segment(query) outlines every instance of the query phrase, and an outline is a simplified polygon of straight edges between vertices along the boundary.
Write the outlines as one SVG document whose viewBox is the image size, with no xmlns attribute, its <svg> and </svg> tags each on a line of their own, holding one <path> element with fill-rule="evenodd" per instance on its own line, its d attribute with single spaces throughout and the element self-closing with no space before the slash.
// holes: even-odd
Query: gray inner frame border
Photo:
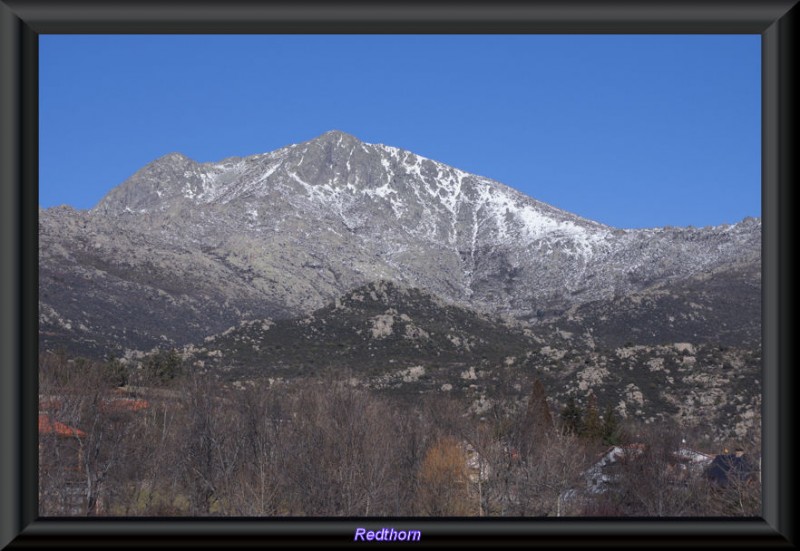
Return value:
<svg viewBox="0 0 800 551">
<path fill-rule="evenodd" d="M 589 546 L 612 545 L 793 546 L 794 471 L 792 325 L 792 250 L 789 238 L 791 227 L 794 142 L 796 131 L 793 51 L 797 38 L 797 0 L 765 1 L 607 1 L 477 2 L 419 1 L 311 0 L 258 2 L 239 0 L 217 3 L 206 1 L 0 0 L 0 547 L 145 545 L 250 546 L 261 544 L 345 545 L 352 540 L 355 527 L 421 529 L 424 544 Z M 38 34 L 82 34 L 282 33 L 522 34 L 760 34 L 762 38 L 762 170 L 763 516 L 758 519 L 455 519 L 68 519 L 38 518 L 36 428 L 38 326 Z"/>
</svg>

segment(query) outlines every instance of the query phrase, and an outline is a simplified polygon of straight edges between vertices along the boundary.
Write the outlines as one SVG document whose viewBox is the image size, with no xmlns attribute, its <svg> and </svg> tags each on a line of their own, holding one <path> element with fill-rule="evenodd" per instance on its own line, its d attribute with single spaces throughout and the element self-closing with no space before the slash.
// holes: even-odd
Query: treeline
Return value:
<svg viewBox="0 0 800 551">
<path fill-rule="evenodd" d="M 40 360 L 40 409 L 51 420 L 47 430 L 40 429 L 40 511 L 41 515 L 200 516 L 520 516 L 614 515 L 657 516 L 760 515 L 760 484 L 729 484 L 722 489 L 698 475 L 676 482 L 671 454 L 681 445 L 676 431 L 670 428 L 624 424 L 610 413 L 600 416 L 593 398 L 583 410 L 572 403 L 558 413 L 550 410 L 544 385 L 535 380 L 526 406 L 509 412 L 497 406 L 479 418 L 467 414 L 466 404 L 442 395 L 421 395 L 412 405 L 352 386 L 347 373 L 276 385 L 260 380 L 229 386 L 185 367 L 177 354 L 166 352 L 146 358 L 135 372 L 119 362 L 70 361 L 63 355 L 43 354 Z M 643 451 L 635 460 L 620 463 L 609 490 L 599 495 L 587 491 L 587 472 L 609 444 L 636 438 Z"/>
</svg>

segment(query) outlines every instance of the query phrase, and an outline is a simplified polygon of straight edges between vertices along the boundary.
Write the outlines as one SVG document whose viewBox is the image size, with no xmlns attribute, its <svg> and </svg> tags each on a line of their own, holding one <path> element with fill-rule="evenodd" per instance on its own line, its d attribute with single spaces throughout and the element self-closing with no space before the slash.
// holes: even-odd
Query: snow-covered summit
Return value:
<svg viewBox="0 0 800 551">
<path fill-rule="evenodd" d="M 621 231 L 556 208 L 482 175 L 478 176 L 394 146 L 364 142 L 340 130 L 331 130 L 311 140 L 253 156 L 229 158 L 204 164 L 175 153 L 156 159 L 107 194 L 89 214 L 99 224 L 128 225 L 151 240 L 189 249 L 197 247 L 224 251 L 233 266 L 248 267 L 268 280 L 278 273 L 305 283 L 296 291 L 305 298 L 291 307 L 319 306 L 326 297 L 376 278 L 393 279 L 473 307 L 527 317 L 552 307 L 612 297 L 667 278 L 687 277 L 739 258 L 756 259 L 760 254 L 760 220 L 714 228 L 659 228 Z"/>
<path fill-rule="evenodd" d="M 354 219 L 372 215 L 394 218 L 404 230 L 434 241 L 442 240 L 450 246 L 461 246 L 465 241 L 473 247 L 479 238 L 497 244 L 523 239 L 530 241 L 551 235 L 574 243 L 566 251 L 589 256 L 602 247 L 610 228 L 549 206 L 491 179 L 470 174 L 458 169 L 395 147 L 365 143 L 344 132 L 332 130 L 314 139 L 264 154 L 212 163 L 199 163 L 174 152 L 149 164 L 107 195 L 93 211 L 113 215 L 148 213 L 189 206 L 248 202 L 250 207 L 279 195 L 302 211 L 336 215 L 345 226 L 353 225 Z"/>
</svg>

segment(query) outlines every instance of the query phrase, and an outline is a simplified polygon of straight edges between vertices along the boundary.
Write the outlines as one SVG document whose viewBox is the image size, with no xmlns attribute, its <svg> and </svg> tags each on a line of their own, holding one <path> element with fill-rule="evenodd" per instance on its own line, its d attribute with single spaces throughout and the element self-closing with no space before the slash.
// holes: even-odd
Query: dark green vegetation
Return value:
<svg viewBox="0 0 800 551">
<path fill-rule="evenodd" d="M 464 369 L 493 367 L 502 364 L 507 355 L 524 356 L 535 342 L 531 335 L 498 319 L 480 315 L 472 311 L 442 303 L 417 289 L 407 289 L 388 282 L 379 282 L 352 291 L 334 303 L 300 319 L 248 322 L 205 341 L 203 348 L 193 355 L 209 366 L 221 368 L 232 377 L 259 375 L 282 376 L 313 375 L 329 369 L 340 372 L 344 369 L 353 370 L 358 376 L 380 379 L 402 370 L 423 364 L 428 374 L 419 377 L 429 382 L 428 387 L 437 380 L 436 372 L 457 377 Z"/>
<path fill-rule="evenodd" d="M 466 400 L 477 414 L 496 407 L 506 410 L 518 410 L 524 398 L 524 382 L 539 376 L 549 388 L 553 408 L 560 409 L 571 399 L 584 408 L 589 395 L 594 394 L 599 412 L 610 409 L 621 417 L 633 417 L 646 422 L 673 420 L 685 428 L 718 438 L 734 436 L 745 438 L 758 427 L 760 404 L 760 347 L 752 344 L 721 345 L 708 338 L 697 338 L 688 342 L 664 340 L 658 344 L 614 344 L 595 332 L 604 323 L 584 316 L 582 329 L 574 322 L 528 326 L 443 303 L 418 290 L 404 288 L 391 283 L 379 282 L 359 288 L 308 316 L 299 319 L 247 322 L 206 340 L 201 347 L 189 347 L 184 352 L 187 362 L 203 372 L 227 382 L 267 379 L 284 381 L 325 375 L 413 401 L 422 393 L 450 395 Z"/>
<path fill-rule="evenodd" d="M 561 317 L 553 323 L 569 331 L 591 331 L 595 339 L 610 347 L 625 346 L 627 342 L 642 345 L 655 345 L 673 342 L 699 342 L 739 347 L 758 348 L 761 341 L 761 289 L 760 266 L 751 262 L 721 270 L 704 272 L 681 280 L 664 282 L 654 285 L 643 291 L 616 297 L 612 300 L 591 302 L 575 308 L 566 316 Z"/>
</svg>

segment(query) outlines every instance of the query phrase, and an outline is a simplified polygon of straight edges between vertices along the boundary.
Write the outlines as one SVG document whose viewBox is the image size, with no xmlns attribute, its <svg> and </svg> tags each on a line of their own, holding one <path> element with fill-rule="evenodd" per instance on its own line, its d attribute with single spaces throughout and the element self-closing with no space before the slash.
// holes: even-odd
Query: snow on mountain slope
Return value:
<svg viewBox="0 0 800 551">
<path fill-rule="evenodd" d="M 175 204 L 188 199 L 192 205 L 227 204 L 243 198 L 262 199 L 269 196 L 270 191 L 279 190 L 294 197 L 306 210 L 335 212 L 347 224 L 346 210 L 368 201 L 385 213 L 388 206 L 396 218 L 403 222 L 419 209 L 424 214 L 423 227 L 413 226 L 408 229 L 437 242 L 443 230 L 452 245 L 458 241 L 459 213 L 467 209 L 472 215 L 473 224 L 494 224 L 489 242 L 500 244 L 521 238 L 534 239 L 547 235 L 564 237 L 580 243 L 580 251 L 587 254 L 610 233 L 608 228 L 538 202 L 500 183 L 468 173 L 394 147 L 363 143 L 344 133 L 332 131 L 311 142 L 289 146 L 274 152 L 242 159 L 236 158 L 214 163 L 197 163 L 179 154 L 169 154 L 148 165 L 106 196 L 91 212 L 107 214 L 140 213 L 165 210 Z"/>
<path fill-rule="evenodd" d="M 69 327 L 108 325 L 108 315 L 124 303 L 135 303 L 143 320 L 175 307 L 189 320 L 182 328 L 179 321 L 139 329 L 142 343 L 190 341 L 193 335 L 214 333 L 236 318 L 280 316 L 313 311 L 347 290 L 380 279 L 393 280 L 465 306 L 530 320 L 563 312 L 574 305 L 624 295 L 670 279 L 679 279 L 730 264 L 760 261 L 760 220 L 750 219 L 729 227 L 617 230 L 549 206 L 491 179 L 477 176 L 391 146 L 364 143 L 345 133 L 332 131 L 309 141 L 259 155 L 201 164 L 175 152 L 155 160 L 108 193 L 92 210 L 46 209 L 40 213 L 40 287 L 48 294 L 41 303 L 54 333 Z M 198 313 L 206 302 L 219 313 Z M 80 277 L 80 292 L 66 283 Z M 125 325 L 123 313 L 115 327 Z"/>
</svg>

